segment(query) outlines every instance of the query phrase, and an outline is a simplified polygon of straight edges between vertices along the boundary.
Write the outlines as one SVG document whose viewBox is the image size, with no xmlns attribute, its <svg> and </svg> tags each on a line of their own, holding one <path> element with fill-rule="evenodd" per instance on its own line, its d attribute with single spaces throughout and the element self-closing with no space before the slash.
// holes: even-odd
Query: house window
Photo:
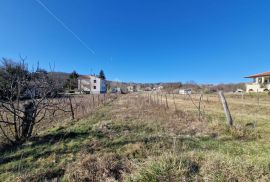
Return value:
<svg viewBox="0 0 270 182">
<path fill-rule="evenodd" d="M 92 88 L 96 89 L 96 86 L 95 86 Z"/>
<path fill-rule="evenodd" d="M 94 80 L 94 84 L 95 83 L 98 81 Z"/>
</svg>

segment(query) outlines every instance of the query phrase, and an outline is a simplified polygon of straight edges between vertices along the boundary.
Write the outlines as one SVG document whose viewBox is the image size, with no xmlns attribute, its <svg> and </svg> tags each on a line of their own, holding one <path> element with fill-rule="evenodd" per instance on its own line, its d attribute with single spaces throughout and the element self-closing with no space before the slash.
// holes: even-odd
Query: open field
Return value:
<svg viewBox="0 0 270 182">
<path fill-rule="evenodd" d="M 226 95 L 235 124 L 234 128 L 227 128 L 223 111 L 217 95 L 204 95 L 201 105 L 202 116 L 199 120 L 197 107 L 199 102 L 199 95 L 192 95 L 192 100 L 189 96 L 171 95 L 163 96 L 155 94 L 143 93 L 122 95 L 91 112 L 88 116 L 84 115 L 81 119 L 56 123 L 42 132 L 20 147 L 1 152 L 0 165 L 0 181 L 127 181 L 131 182 L 180 181 L 270 181 L 270 144 L 269 140 L 270 134 L 270 95 L 245 95 L 242 99 L 242 95 Z"/>
</svg>

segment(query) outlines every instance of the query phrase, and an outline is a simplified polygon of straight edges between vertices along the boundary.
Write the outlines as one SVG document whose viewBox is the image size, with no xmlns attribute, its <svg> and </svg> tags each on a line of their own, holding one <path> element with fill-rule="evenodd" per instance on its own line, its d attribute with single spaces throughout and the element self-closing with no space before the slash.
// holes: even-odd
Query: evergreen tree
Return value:
<svg viewBox="0 0 270 182">
<path fill-rule="evenodd" d="M 99 74 L 99 78 L 100 78 L 104 80 L 106 79 L 106 78 L 105 74 L 103 70 L 101 70 Z"/>
<path fill-rule="evenodd" d="M 79 75 L 76 71 L 73 71 L 69 76 L 69 77 L 66 81 L 65 88 L 70 89 L 68 90 L 73 90 L 77 88 L 78 86 L 78 82 L 77 77 L 78 79 Z"/>
</svg>

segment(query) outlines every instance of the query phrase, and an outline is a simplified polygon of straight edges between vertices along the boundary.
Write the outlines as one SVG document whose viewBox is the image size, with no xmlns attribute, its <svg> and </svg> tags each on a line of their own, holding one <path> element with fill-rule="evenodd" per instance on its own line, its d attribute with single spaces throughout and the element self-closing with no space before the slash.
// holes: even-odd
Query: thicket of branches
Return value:
<svg viewBox="0 0 270 182">
<path fill-rule="evenodd" d="M 73 71 L 65 81 L 64 88 L 69 90 L 73 90 L 78 88 L 78 80 L 77 80 L 79 76 L 79 74 L 75 71 Z"/>
<path fill-rule="evenodd" d="M 61 73 L 53 72 L 53 70 L 49 72 L 43 69 L 38 68 L 34 70 L 30 71 L 22 58 L 19 63 L 8 59 L 2 59 L 0 66 L 0 142 L 8 143 L 14 145 L 21 144 L 32 137 L 35 129 L 40 128 L 40 125 L 48 125 L 47 122 L 59 120 L 80 118 L 89 114 L 98 107 L 116 98 L 112 95 L 105 95 L 73 96 L 70 94 L 63 94 L 63 92 L 68 86 L 68 89 L 74 89 L 77 85 L 77 77 L 79 76 L 75 71 L 68 76 Z M 104 79 L 106 75 L 103 73 Z"/>
<path fill-rule="evenodd" d="M 54 81 L 54 80 L 49 77 L 47 72 L 41 69 L 37 69 L 34 71 L 29 71 L 27 65 L 25 64 L 23 58 L 20 62 L 16 62 L 7 59 L 3 59 L 1 63 L 0 72 L 0 127 L 1 133 L 4 137 L 9 142 L 13 144 L 21 143 L 25 141 L 32 136 L 33 130 L 36 124 L 40 122 L 45 118 L 47 113 L 56 109 L 56 104 L 53 98 L 57 97 L 58 93 L 60 89 Z"/>
</svg>

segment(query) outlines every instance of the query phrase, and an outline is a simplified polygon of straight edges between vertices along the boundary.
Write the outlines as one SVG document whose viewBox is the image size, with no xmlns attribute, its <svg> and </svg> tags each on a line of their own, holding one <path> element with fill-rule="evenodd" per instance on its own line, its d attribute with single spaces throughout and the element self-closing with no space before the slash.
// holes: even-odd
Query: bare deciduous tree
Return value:
<svg viewBox="0 0 270 182">
<path fill-rule="evenodd" d="M 56 104 L 53 98 L 57 95 L 57 86 L 55 85 L 53 80 L 48 77 L 48 73 L 39 69 L 35 71 L 31 72 L 28 70 L 27 66 L 22 58 L 21 63 L 17 63 L 7 59 L 3 59 L 2 64 L 0 70 L 0 90 L 1 94 L 0 99 L 0 129 L 4 138 L 13 144 L 21 143 L 25 141 L 32 136 L 33 130 L 35 125 L 43 120 L 48 112 L 55 110 L 55 106 Z"/>
</svg>

